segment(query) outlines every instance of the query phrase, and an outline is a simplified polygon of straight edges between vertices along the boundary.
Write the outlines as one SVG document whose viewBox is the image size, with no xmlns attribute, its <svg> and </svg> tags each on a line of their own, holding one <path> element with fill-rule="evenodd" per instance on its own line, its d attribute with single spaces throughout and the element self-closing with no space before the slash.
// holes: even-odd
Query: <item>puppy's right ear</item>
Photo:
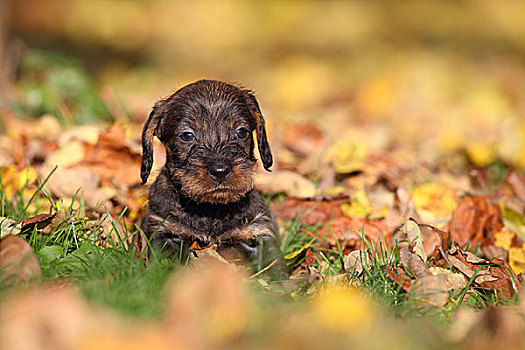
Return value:
<svg viewBox="0 0 525 350">
<path fill-rule="evenodd" d="M 161 102 L 157 102 L 153 108 L 144 126 L 142 133 L 142 148 L 143 150 L 142 155 L 141 174 L 142 184 L 146 183 L 152 168 L 153 160 L 153 137 L 155 136 L 159 137 L 158 128 L 163 117 L 164 113 Z"/>
</svg>

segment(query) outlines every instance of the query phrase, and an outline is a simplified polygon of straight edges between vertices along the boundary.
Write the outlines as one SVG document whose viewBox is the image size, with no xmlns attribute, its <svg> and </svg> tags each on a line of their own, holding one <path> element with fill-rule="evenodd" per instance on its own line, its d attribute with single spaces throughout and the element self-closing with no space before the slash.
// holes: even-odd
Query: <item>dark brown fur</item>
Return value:
<svg viewBox="0 0 525 350">
<path fill-rule="evenodd" d="M 143 218 L 142 229 L 152 240 L 154 247 L 161 247 L 171 255 L 186 256 L 191 245 L 196 242 L 201 246 L 217 244 L 218 252 L 226 256 L 243 256 L 252 260 L 258 259 L 260 267 L 264 267 L 276 259 L 277 263 L 271 270 L 271 278 L 286 278 L 285 264 L 276 235 L 277 229 L 271 214 L 260 195 L 253 187 L 253 177 L 257 168 L 252 134 L 255 130 L 260 155 L 264 168 L 268 171 L 272 164 L 272 155 L 267 141 L 264 119 L 255 98 L 251 92 L 220 81 L 202 80 L 182 88 L 169 97 L 156 103 L 143 129 L 143 150 L 141 176 L 144 184 L 147 180 L 153 162 L 152 145 L 153 137 L 157 136 L 166 148 L 166 163 L 150 189 L 148 214 Z"/>
</svg>

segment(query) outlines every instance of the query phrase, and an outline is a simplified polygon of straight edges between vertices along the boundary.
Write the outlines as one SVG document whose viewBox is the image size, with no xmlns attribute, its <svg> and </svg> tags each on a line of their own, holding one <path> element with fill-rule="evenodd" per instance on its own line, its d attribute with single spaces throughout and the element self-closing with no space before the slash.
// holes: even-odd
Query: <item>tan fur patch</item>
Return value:
<svg viewBox="0 0 525 350">
<path fill-rule="evenodd" d="M 255 163 L 249 168 L 244 168 L 239 165 L 233 165 L 232 175 L 223 183 L 217 184 L 208 175 L 204 164 L 199 164 L 197 169 L 198 175 L 190 174 L 183 170 L 177 170 L 173 172 L 181 181 L 183 192 L 195 200 L 205 202 L 222 204 L 237 201 L 240 197 L 244 195 L 253 188 L 253 179 L 256 169 Z"/>
</svg>

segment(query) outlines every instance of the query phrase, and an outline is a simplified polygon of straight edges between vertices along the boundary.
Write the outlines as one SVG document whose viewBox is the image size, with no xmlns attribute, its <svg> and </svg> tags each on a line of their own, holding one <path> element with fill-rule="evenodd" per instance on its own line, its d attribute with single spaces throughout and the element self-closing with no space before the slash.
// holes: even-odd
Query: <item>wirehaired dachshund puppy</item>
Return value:
<svg viewBox="0 0 525 350">
<path fill-rule="evenodd" d="M 255 130 L 258 148 L 263 167 L 269 171 L 273 161 L 265 130 L 265 121 L 257 101 L 252 92 L 221 81 L 201 80 L 182 88 L 169 97 L 159 101 L 155 104 L 143 129 L 142 138 L 143 150 L 141 172 L 142 183 L 146 184 L 153 162 L 152 140 L 155 135 L 166 148 L 166 162 L 150 189 L 148 210 L 142 222 L 142 229 L 151 240 L 153 248 L 166 252 L 171 257 L 187 257 L 191 246 L 196 242 L 200 247 L 217 244 L 217 252 L 227 259 L 240 259 L 257 262 L 260 270 L 272 264 L 266 273 L 269 278 L 282 279 L 287 277 L 285 261 L 279 248 L 276 225 L 271 213 L 252 182 L 258 166 L 253 152 L 255 143 L 252 134 Z"/>
</svg>

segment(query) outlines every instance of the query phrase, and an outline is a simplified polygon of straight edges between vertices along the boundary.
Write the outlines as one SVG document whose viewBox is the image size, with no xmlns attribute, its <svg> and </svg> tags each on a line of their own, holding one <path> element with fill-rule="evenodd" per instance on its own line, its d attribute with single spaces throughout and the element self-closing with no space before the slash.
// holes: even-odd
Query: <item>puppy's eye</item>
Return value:
<svg viewBox="0 0 525 350">
<path fill-rule="evenodd" d="M 250 132 L 247 128 L 243 127 L 241 127 L 237 129 L 236 133 L 239 138 L 243 139 L 247 138 L 250 133 Z"/>
<path fill-rule="evenodd" d="M 195 136 L 192 132 L 189 131 L 185 131 L 180 134 L 180 138 L 184 141 L 187 142 L 194 140 Z"/>
</svg>

